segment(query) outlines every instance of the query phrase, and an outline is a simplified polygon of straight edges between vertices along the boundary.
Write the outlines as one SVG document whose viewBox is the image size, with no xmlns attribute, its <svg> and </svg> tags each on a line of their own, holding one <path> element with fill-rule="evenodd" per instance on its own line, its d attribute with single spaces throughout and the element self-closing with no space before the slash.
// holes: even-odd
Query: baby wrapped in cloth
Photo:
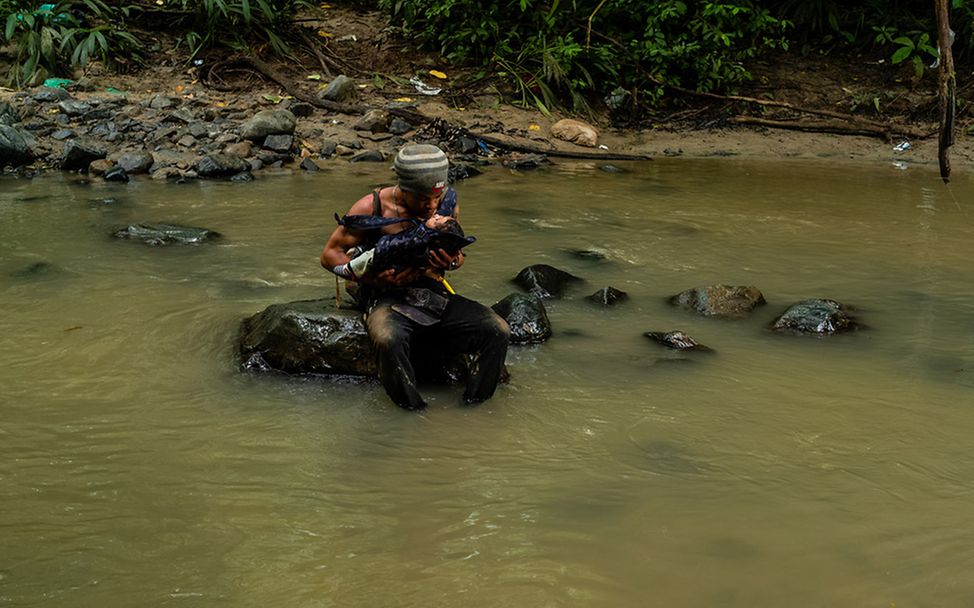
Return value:
<svg viewBox="0 0 974 608">
<path fill-rule="evenodd" d="M 389 225 L 407 223 L 412 225 L 399 232 L 379 237 L 372 248 L 363 250 L 356 248 L 350 252 L 351 261 L 331 269 L 336 275 L 354 280 L 368 272 L 379 272 L 389 269 L 402 270 L 408 268 L 422 268 L 427 266 L 429 250 L 444 249 L 452 258 L 462 248 L 476 241 L 475 237 L 465 235 L 462 228 L 453 215 L 457 198 L 456 191 L 449 187 L 434 215 L 424 222 L 413 218 L 385 218 L 373 215 L 346 215 L 342 217 L 335 216 L 338 224 L 355 231 L 378 231 Z"/>
</svg>

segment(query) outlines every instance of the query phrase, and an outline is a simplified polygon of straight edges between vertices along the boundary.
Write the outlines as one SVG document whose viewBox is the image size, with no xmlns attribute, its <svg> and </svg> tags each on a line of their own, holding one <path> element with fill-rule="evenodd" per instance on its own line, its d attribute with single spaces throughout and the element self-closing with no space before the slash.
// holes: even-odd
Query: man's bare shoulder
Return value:
<svg viewBox="0 0 974 608">
<path fill-rule="evenodd" d="M 349 215 L 373 215 L 373 193 L 371 192 L 364 196 L 352 205 L 348 212 Z"/>
</svg>

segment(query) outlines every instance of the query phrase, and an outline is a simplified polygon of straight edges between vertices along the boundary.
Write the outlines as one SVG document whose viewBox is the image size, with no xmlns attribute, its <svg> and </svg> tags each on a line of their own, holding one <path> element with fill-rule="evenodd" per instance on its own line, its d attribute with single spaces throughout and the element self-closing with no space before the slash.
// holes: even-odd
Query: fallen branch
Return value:
<svg viewBox="0 0 974 608">
<path fill-rule="evenodd" d="M 835 121 L 790 121 L 767 119 L 748 116 L 736 116 L 727 120 L 731 124 L 754 126 L 811 132 L 829 133 L 845 135 L 858 135 L 879 137 L 890 141 L 896 135 L 908 136 L 915 138 L 924 138 L 930 134 L 919 130 L 907 127 L 896 127 L 857 121 L 850 123 Z"/>
<path fill-rule="evenodd" d="M 345 104 L 318 98 L 303 91 L 292 82 L 276 71 L 268 64 L 254 57 L 238 57 L 212 65 L 204 77 L 204 82 L 211 86 L 207 81 L 218 68 L 243 65 L 247 66 L 271 81 L 282 87 L 287 94 L 299 100 L 319 108 L 351 115 L 363 114 L 368 110 L 364 106 Z"/>
<path fill-rule="evenodd" d="M 494 137 L 468 131 L 471 137 L 478 139 L 489 145 L 506 149 L 511 151 L 540 154 L 548 156 L 578 159 L 599 160 L 654 160 L 649 155 L 602 152 L 593 152 L 560 150 L 553 148 L 544 148 L 529 144 L 511 142 Z"/>
</svg>

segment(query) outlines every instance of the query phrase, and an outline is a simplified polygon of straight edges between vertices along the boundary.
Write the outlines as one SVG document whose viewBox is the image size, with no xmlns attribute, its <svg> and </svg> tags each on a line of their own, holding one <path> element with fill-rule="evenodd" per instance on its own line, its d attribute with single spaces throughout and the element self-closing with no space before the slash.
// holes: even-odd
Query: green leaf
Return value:
<svg viewBox="0 0 974 608">
<path fill-rule="evenodd" d="M 40 51 L 43 58 L 48 66 L 53 66 L 55 62 L 54 44 L 53 43 L 52 30 L 46 27 L 42 29 L 40 36 Z"/>
<path fill-rule="evenodd" d="M 101 32 L 96 30 L 94 33 L 98 44 L 101 48 L 103 56 L 108 53 L 108 45 L 107 41 L 105 37 Z"/>
<path fill-rule="evenodd" d="M 893 42 L 900 45 L 907 47 L 912 50 L 915 46 L 914 41 L 908 37 L 904 36 L 894 38 Z"/>
<path fill-rule="evenodd" d="M 902 47 L 893 54 L 891 61 L 892 64 L 898 64 L 902 62 L 908 58 L 911 54 L 913 49 L 910 47 Z"/>
<path fill-rule="evenodd" d="M 14 33 L 17 29 L 19 13 L 13 13 L 8 16 L 6 23 L 4 38 L 6 41 L 10 41 L 13 37 Z"/>
</svg>

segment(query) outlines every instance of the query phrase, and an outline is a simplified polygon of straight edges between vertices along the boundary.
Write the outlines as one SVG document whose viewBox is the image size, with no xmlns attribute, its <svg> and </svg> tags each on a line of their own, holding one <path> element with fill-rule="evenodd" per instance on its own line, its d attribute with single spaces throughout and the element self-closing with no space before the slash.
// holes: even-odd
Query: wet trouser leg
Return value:
<svg viewBox="0 0 974 608">
<path fill-rule="evenodd" d="M 494 393 L 502 372 L 510 336 L 510 330 L 507 322 L 490 308 L 461 296 L 451 296 L 440 323 L 433 327 L 431 339 L 435 339 L 446 351 L 473 355 L 466 388 L 463 397 L 467 403 L 478 403 L 489 399 Z"/>
<path fill-rule="evenodd" d="M 379 301 L 369 313 L 366 323 L 369 334 L 375 349 L 379 378 L 389 397 L 399 406 L 411 410 L 420 410 L 427 406 L 417 389 L 415 372 L 410 358 L 413 335 L 420 328 L 417 324 L 392 310 L 390 301 Z"/>
<path fill-rule="evenodd" d="M 417 389 L 415 371 L 411 357 L 413 340 L 423 340 L 442 353 L 459 353 L 473 355 L 463 399 L 468 403 L 478 403 L 490 398 L 494 393 L 503 369 L 510 335 L 508 324 L 490 308 L 461 296 L 451 296 L 439 323 L 430 327 L 423 327 L 391 309 L 394 300 L 380 300 L 371 310 L 367 319 L 367 328 L 376 352 L 379 377 L 390 399 L 404 409 L 417 410 L 425 408 L 426 404 Z"/>
</svg>

